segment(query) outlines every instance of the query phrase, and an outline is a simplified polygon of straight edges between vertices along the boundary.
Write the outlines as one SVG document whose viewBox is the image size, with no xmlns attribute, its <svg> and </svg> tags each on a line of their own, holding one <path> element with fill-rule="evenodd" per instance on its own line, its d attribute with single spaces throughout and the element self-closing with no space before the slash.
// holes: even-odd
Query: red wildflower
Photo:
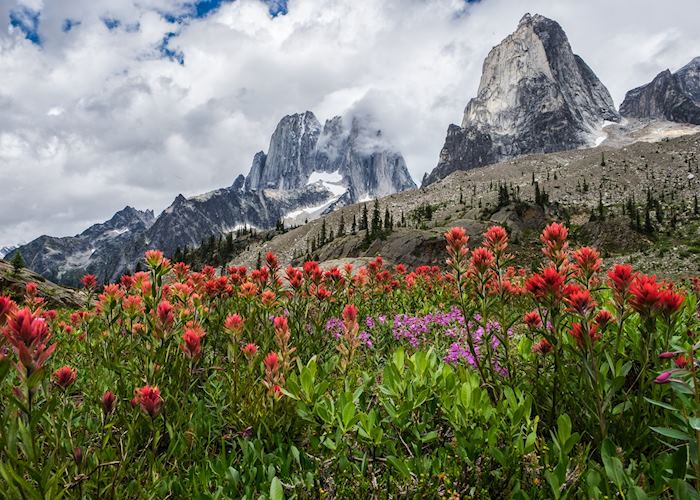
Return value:
<svg viewBox="0 0 700 500">
<path fill-rule="evenodd" d="M 256 345 L 252 343 L 249 343 L 244 346 L 241 349 L 244 355 L 249 359 L 253 358 L 257 353 L 258 349 Z"/>
<path fill-rule="evenodd" d="M 198 358 L 201 354 L 201 340 L 205 335 L 204 331 L 198 327 L 187 329 L 182 336 L 183 343 L 179 345 L 181 349 L 185 354 L 186 356 L 192 359 Z"/>
<path fill-rule="evenodd" d="M 508 235 L 505 229 L 500 226 L 491 226 L 486 232 L 484 236 L 484 245 L 495 254 L 499 254 L 506 250 L 508 243 Z"/>
<path fill-rule="evenodd" d="M 68 387 L 75 382 L 77 375 L 77 371 L 69 366 L 66 365 L 56 370 L 53 374 L 53 379 L 55 384 L 64 390 Z"/>
<path fill-rule="evenodd" d="M 540 341 L 534 344 L 532 348 L 532 352 L 540 354 L 545 355 L 552 351 L 553 347 L 550 342 L 546 339 L 541 339 Z"/>
<path fill-rule="evenodd" d="M 242 317 L 238 314 L 234 314 L 227 317 L 224 322 L 224 328 L 231 333 L 235 333 L 239 332 L 243 329 L 244 323 Z"/>
<path fill-rule="evenodd" d="M 558 300 L 562 295 L 565 278 L 554 267 L 547 267 L 540 273 L 533 274 L 526 282 L 525 286 L 528 292 L 538 299 L 543 299 Z"/>
<path fill-rule="evenodd" d="M 569 307 L 569 311 L 578 313 L 582 316 L 585 316 L 592 311 L 596 304 L 590 293 L 587 289 L 575 286 L 567 287 L 565 301 Z"/>
<path fill-rule="evenodd" d="M 174 321 L 174 308 L 171 303 L 166 300 L 162 300 L 158 305 L 157 310 L 157 315 L 161 326 L 167 328 L 173 325 Z"/>
<path fill-rule="evenodd" d="M 0 296 L 0 325 L 2 325 L 5 319 L 11 315 L 16 308 L 16 303 L 6 296 Z"/>
<path fill-rule="evenodd" d="M 144 312 L 144 307 L 143 302 L 140 296 L 136 295 L 132 295 L 125 298 L 122 303 L 123 310 L 127 313 L 128 316 L 132 318 Z"/>
<path fill-rule="evenodd" d="M 273 292 L 269 290 L 265 290 L 261 295 L 261 301 L 263 305 L 268 306 L 273 305 L 276 299 L 276 295 Z"/>
<path fill-rule="evenodd" d="M 598 332 L 598 328 L 596 324 L 593 324 L 588 327 L 588 329 L 585 329 L 583 324 L 576 322 L 578 323 L 573 323 L 571 328 L 570 333 L 574 338 L 579 346 L 582 347 L 586 345 L 586 341 L 585 338 L 588 337 L 592 344 L 600 340 L 600 335 Z"/>
<path fill-rule="evenodd" d="M 665 371 L 658 375 L 654 381 L 657 384 L 663 384 L 667 383 L 671 381 L 671 377 L 673 373 L 672 371 Z"/>
<path fill-rule="evenodd" d="M 467 252 L 467 245 L 469 238 L 463 228 L 459 227 L 453 227 L 443 235 L 447 242 L 447 250 L 451 257 L 455 258 L 459 256 L 465 256 Z"/>
<path fill-rule="evenodd" d="M 56 344 L 46 347 L 47 343 L 51 337 L 47 324 L 42 318 L 35 317 L 27 307 L 7 319 L 7 324 L 3 332 L 7 340 L 13 348 L 19 358 L 20 363 L 25 369 L 21 376 L 29 375 L 37 369 L 41 368 L 56 348 Z"/>
<path fill-rule="evenodd" d="M 266 258 L 266 262 L 269 268 L 272 272 L 274 272 L 279 269 L 279 263 L 277 258 L 274 254 L 273 252 L 269 251 L 268 253 L 267 251 L 265 258 Z"/>
<path fill-rule="evenodd" d="M 146 385 L 135 390 L 135 395 L 132 400 L 132 404 L 140 406 L 142 411 L 143 411 L 153 418 L 159 414 L 163 401 L 158 387 Z"/>
<path fill-rule="evenodd" d="M 534 329 L 538 328 L 542 326 L 542 321 L 539 312 L 535 310 L 529 312 L 524 315 L 524 321 L 529 328 Z"/>
<path fill-rule="evenodd" d="M 273 323 L 275 330 L 282 331 L 286 331 L 289 329 L 288 325 L 288 321 L 287 317 L 283 316 L 278 316 L 273 318 Z"/>
<path fill-rule="evenodd" d="M 556 259 L 560 257 L 561 252 L 565 251 L 568 247 L 567 239 L 568 235 L 568 230 L 564 225 L 554 222 L 546 226 L 541 235 L 540 239 L 544 246 L 543 253 L 550 258 Z"/>
<path fill-rule="evenodd" d="M 689 357 L 684 354 L 680 355 L 674 359 L 674 364 L 680 369 L 684 369 L 689 365 L 691 361 Z"/>
<path fill-rule="evenodd" d="M 661 291 L 659 299 L 659 307 L 664 315 L 669 316 L 679 311 L 684 301 L 684 297 L 676 292 L 669 288 Z"/>
<path fill-rule="evenodd" d="M 618 264 L 608 271 L 608 279 L 609 277 L 611 287 L 615 294 L 616 301 L 620 304 L 624 302 L 630 286 L 634 279 L 634 274 L 631 266 L 627 264 Z"/>
<path fill-rule="evenodd" d="M 612 322 L 613 318 L 612 314 L 608 311 L 602 308 L 597 314 L 594 320 L 601 329 L 605 328 L 608 324 Z"/>
<path fill-rule="evenodd" d="M 353 304 L 349 304 L 344 307 L 342 314 L 343 320 L 347 323 L 353 323 L 357 321 L 357 312 L 358 314 L 357 307 Z"/>
<path fill-rule="evenodd" d="M 36 283 L 32 282 L 28 282 L 25 287 L 26 295 L 31 298 L 33 298 L 37 296 L 38 292 L 38 286 Z"/>
<path fill-rule="evenodd" d="M 164 261 L 164 255 L 162 251 L 158 250 L 149 250 L 145 252 L 145 260 L 148 266 L 152 268 L 155 268 L 161 265 Z"/>
<path fill-rule="evenodd" d="M 84 286 L 84 288 L 90 291 L 92 291 L 96 289 L 97 285 L 97 281 L 96 276 L 95 276 L 91 274 L 86 274 L 80 279 L 80 283 Z"/>
<path fill-rule="evenodd" d="M 271 352 L 264 358 L 263 363 L 266 369 L 271 372 L 276 372 L 279 368 L 279 364 L 280 360 L 278 354 L 274 352 Z"/>
<path fill-rule="evenodd" d="M 471 264 L 478 272 L 482 274 L 492 266 L 495 260 L 493 253 L 487 248 L 481 247 L 476 249 L 472 253 L 471 260 Z"/>
<path fill-rule="evenodd" d="M 578 269 L 587 277 L 599 271 L 602 265 L 602 260 L 597 250 L 589 247 L 581 247 L 573 253 L 572 257 L 575 262 Z"/>
<path fill-rule="evenodd" d="M 111 391 L 106 391 L 103 395 L 101 399 L 101 403 L 103 411 L 106 415 L 110 414 L 114 409 L 116 405 L 116 395 Z"/>
<path fill-rule="evenodd" d="M 659 304 L 660 298 L 660 288 L 656 280 L 655 276 L 637 275 L 630 286 L 629 291 L 632 296 L 630 304 L 633 309 L 643 315 L 649 315 L 656 309 Z"/>
</svg>

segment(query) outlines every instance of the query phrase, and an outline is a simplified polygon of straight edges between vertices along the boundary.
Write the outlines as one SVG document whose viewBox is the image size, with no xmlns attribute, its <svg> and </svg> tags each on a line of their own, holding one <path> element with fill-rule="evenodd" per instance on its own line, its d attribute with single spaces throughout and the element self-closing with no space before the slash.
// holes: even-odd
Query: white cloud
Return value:
<svg viewBox="0 0 700 500">
<path fill-rule="evenodd" d="M 180 192 L 190 196 L 231 183 L 238 173 L 247 173 L 254 152 L 267 148 L 271 132 L 282 115 L 312 109 L 321 120 L 350 111 L 373 113 L 386 138 L 402 151 L 416 181 L 435 166 L 448 124 L 460 123 L 464 106 L 477 89 L 482 63 L 489 49 L 512 31 L 525 11 L 542 13 L 562 23 L 575 52 L 582 56 L 609 88 L 618 106 L 626 90 L 646 82 L 666 67 L 675 70 L 700 53 L 700 32 L 697 28 L 700 6 L 696 0 L 678 0 L 671 5 L 653 0 L 586 1 L 486 0 L 468 6 L 461 0 L 289 0 L 287 16 L 270 17 L 268 7 L 258 0 L 237 0 L 202 18 L 183 25 L 168 22 L 159 12 L 184 13 L 185 0 L 73 0 L 67 2 L 32 0 L 0 0 L 0 19 L 4 24 L 19 5 L 40 11 L 41 48 L 24 39 L 20 30 L 0 27 L 0 107 L 0 187 L 0 244 L 28 240 L 41 234 L 71 235 L 127 205 L 162 210 Z M 159 49 L 166 34 L 174 31 L 167 47 L 184 55 L 184 66 L 162 57 Z M 107 18 L 121 20 L 119 27 L 109 30 L 103 22 Z M 64 32 L 65 19 L 81 23 Z"/>
</svg>

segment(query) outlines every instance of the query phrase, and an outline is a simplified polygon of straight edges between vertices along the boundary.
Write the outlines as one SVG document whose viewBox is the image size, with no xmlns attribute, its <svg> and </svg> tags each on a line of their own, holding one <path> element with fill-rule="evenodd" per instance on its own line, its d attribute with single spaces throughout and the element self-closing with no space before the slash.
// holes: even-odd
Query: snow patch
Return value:
<svg viewBox="0 0 700 500">
<path fill-rule="evenodd" d="M 339 197 L 347 191 L 347 187 L 342 184 L 343 175 L 338 170 L 329 173 L 325 172 L 312 172 L 307 183 L 309 185 L 319 183 L 336 197 Z"/>
<path fill-rule="evenodd" d="M 594 146 L 596 147 L 603 143 L 608 137 L 608 134 L 603 130 L 607 127 L 611 125 L 615 124 L 615 122 L 604 120 L 599 132 L 594 141 Z"/>
</svg>

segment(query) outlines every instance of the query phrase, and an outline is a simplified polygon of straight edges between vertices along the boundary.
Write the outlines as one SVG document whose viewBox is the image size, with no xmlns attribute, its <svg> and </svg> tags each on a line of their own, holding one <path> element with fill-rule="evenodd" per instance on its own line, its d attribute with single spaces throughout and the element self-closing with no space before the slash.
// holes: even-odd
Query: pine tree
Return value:
<svg viewBox="0 0 700 500">
<path fill-rule="evenodd" d="M 600 165 L 601 167 L 605 167 L 606 165 L 605 159 L 604 152 L 601 152 L 601 160 Z"/>
<path fill-rule="evenodd" d="M 382 227 L 382 222 L 380 214 L 379 203 L 377 199 L 375 199 L 373 209 L 372 219 L 371 226 L 371 235 L 373 239 L 378 236 L 381 231 Z"/>
<path fill-rule="evenodd" d="M 356 217 L 354 213 L 353 216 L 351 228 L 351 232 L 354 236 L 356 234 L 357 230 L 357 226 Z"/>
<path fill-rule="evenodd" d="M 460 188 L 459 204 L 462 205 L 464 204 L 464 202 L 463 189 L 461 185 Z"/>
<path fill-rule="evenodd" d="M 327 230 L 325 217 L 322 221 L 322 222 L 319 245 L 321 247 L 325 245 L 327 240 Z"/>
<path fill-rule="evenodd" d="M 13 267 L 15 273 L 17 273 L 26 266 L 26 264 L 22 254 L 18 249 L 14 254 L 11 263 Z"/>
<path fill-rule="evenodd" d="M 364 205 L 363 203 L 363 208 L 359 229 L 362 230 L 367 230 L 368 228 L 369 223 L 368 218 L 368 211 L 366 203 Z"/>
<path fill-rule="evenodd" d="M 341 214 L 337 233 L 339 237 L 341 237 L 345 235 L 345 223 L 344 216 L 345 215 Z"/>
<path fill-rule="evenodd" d="M 699 215 L 699 209 L 698 196 L 697 194 L 698 193 L 694 194 L 694 207 L 693 211 L 695 216 Z"/>
<path fill-rule="evenodd" d="M 649 234 L 653 232 L 653 228 L 651 220 L 650 211 L 651 210 L 647 207 L 645 211 L 645 217 L 644 228 L 645 232 Z"/>
<path fill-rule="evenodd" d="M 598 217 L 600 220 L 604 220 L 605 218 L 603 201 L 602 200 L 602 192 L 603 191 L 599 192 L 598 211 Z"/>
<path fill-rule="evenodd" d="M 256 269 L 260 269 L 262 264 L 262 261 L 261 252 L 258 252 L 257 256 L 256 265 Z"/>
<path fill-rule="evenodd" d="M 384 222 L 384 230 L 389 232 L 392 228 L 391 217 L 391 215 L 387 206 L 385 209 Z"/>
</svg>

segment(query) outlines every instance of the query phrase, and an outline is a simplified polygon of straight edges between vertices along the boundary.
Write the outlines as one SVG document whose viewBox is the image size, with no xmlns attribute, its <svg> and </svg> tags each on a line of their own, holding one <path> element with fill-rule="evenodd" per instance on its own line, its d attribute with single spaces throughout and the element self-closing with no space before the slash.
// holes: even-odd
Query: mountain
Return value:
<svg viewBox="0 0 700 500">
<path fill-rule="evenodd" d="M 154 211 L 141 211 L 128 206 L 103 223 L 95 224 L 76 236 L 62 237 L 42 236 L 15 250 L 21 252 L 28 268 L 57 283 L 77 284 L 80 278 L 86 273 L 92 273 L 100 276 L 103 280 L 116 279 L 122 270 L 140 256 L 144 241 L 144 234 L 154 222 Z M 6 256 L 9 261 L 16 252 L 13 251 Z"/>
<path fill-rule="evenodd" d="M 335 184 L 336 197 L 344 196 L 344 203 L 353 203 L 363 198 L 373 198 L 417 187 L 408 173 L 406 165 L 400 153 L 393 151 L 383 138 L 380 130 L 373 129 L 366 120 L 353 117 L 348 127 L 340 115 L 326 121 L 323 128 L 312 112 L 285 116 L 279 123 L 272 136 L 267 154 L 260 152 L 256 154 L 249 174 L 245 181 L 245 190 L 252 191 L 264 189 L 291 190 L 302 188 L 315 182 Z"/>
<path fill-rule="evenodd" d="M 0 259 L 7 255 L 13 251 L 17 248 L 18 248 L 18 245 L 11 245 L 9 246 L 4 246 L 0 247 Z"/>
<path fill-rule="evenodd" d="M 683 123 L 700 124 L 700 57 L 696 57 L 688 64 L 675 73 L 671 73 L 668 69 L 660 73 L 649 83 L 629 91 L 620 107 L 620 114 L 625 117 L 643 119 L 660 119 Z"/>
<path fill-rule="evenodd" d="M 558 23 L 543 16 L 526 14 L 520 21 L 516 30 L 490 51 L 484 63 L 477 96 L 467 104 L 461 126 L 450 125 L 437 167 L 422 180 L 425 187 L 457 170 L 465 170 L 497 162 L 524 154 L 553 152 L 593 145 L 604 121 L 619 122 L 619 115 L 615 109 L 609 92 L 583 60 L 573 53 L 565 33 Z"/>
<path fill-rule="evenodd" d="M 127 207 L 105 223 L 94 225 L 79 235 L 62 238 L 43 236 L 19 248 L 29 268 L 59 283 L 75 285 L 86 272 L 95 274 L 100 282 L 114 281 L 125 272 L 133 271 L 147 249 L 157 248 L 172 256 L 178 248 L 198 246 L 206 238 L 232 232 L 241 227 L 271 228 L 283 220 L 289 223 L 300 223 L 348 204 L 416 187 L 408 172 L 403 156 L 391 147 L 367 117 L 356 117 L 346 120 L 339 116 L 327 121 L 323 128 L 312 112 L 308 112 L 283 117 L 272 134 L 267 154 L 261 151 L 255 155 L 248 176 L 239 175 L 230 186 L 188 198 L 178 195 L 170 206 L 155 219 L 152 211 L 143 212 Z"/>
</svg>

